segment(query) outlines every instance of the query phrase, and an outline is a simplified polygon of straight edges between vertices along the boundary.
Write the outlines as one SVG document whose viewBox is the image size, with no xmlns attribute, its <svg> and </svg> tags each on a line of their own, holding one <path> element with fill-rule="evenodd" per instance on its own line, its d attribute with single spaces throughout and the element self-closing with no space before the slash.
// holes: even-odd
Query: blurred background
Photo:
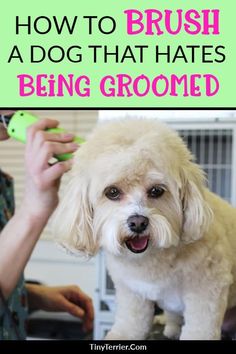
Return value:
<svg viewBox="0 0 236 354">
<path fill-rule="evenodd" d="M 161 119 L 178 131 L 185 141 L 195 156 L 197 161 L 206 172 L 210 189 L 221 196 L 226 200 L 236 206 L 236 111 L 196 110 L 174 110 L 142 110 L 132 111 L 106 110 L 102 111 L 90 110 L 36 110 L 30 112 L 42 118 L 54 118 L 60 121 L 60 126 L 86 139 L 98 122 L 107 120 L 137 117 Z M 115 302 L 113 284 L 107 273 L 105 265 L 105 258 L 102 252 L 95 258 L 88 261 L 68 255 L 56 246 L 51 237 L 49 223 L 35 249 L 25 270 L 25 279 L 52 285 L 77 284 L 93 299 L 95 308 L 95 315 L 94 331 L 88 338 L 101 339 L 110 328 L 114 320 Z M 82 339 L 88 339 L 81 331 L 79 321 L 66 314 L 48 314 L 41 312 L 31 314 L 31 336 L 39 338 Z M 20 205 L 24 188 L 24 145 L 11 139 L 1 143 L 0 152 L 0 165 L 2 169 L 12 175 L 15 181 L 16 208 Z M 62 182 L 61 193 L 66 183 L 66 175 Z"/>
</svg>

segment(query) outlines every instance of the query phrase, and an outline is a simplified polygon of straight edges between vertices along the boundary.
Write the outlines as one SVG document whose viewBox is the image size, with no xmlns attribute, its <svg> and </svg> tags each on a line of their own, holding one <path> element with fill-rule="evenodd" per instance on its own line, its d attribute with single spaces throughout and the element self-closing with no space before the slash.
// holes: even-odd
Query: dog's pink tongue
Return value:
<svg viewBox="0 0 236 354">
<path fill-rule="evenodd" d="M 149 237 L 138 237 L 138 236 L 134 238 L 130 240 L 129 239 L 129 243 L 133 249 L 138 251 L 142 250 L 147 246 L 148 238 Z"/>
</svg>

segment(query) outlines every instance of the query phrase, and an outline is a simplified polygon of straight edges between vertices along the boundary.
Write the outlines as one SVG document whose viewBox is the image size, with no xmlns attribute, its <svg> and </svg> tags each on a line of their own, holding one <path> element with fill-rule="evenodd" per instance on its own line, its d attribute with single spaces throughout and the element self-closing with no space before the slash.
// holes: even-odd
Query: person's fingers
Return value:
<svg viewBox="0 0 236 354">
<path fill-rule="evenodd" d="M 42 182 L 48 185 L 57 180 L 65 173 L 69 171 L 72 167 L 73 163 L 73 160 L 72 159 L 65 161 L 56 163 L 44 171 L 42 175 Z"/>
<path fill-rule="evenodd" d="M 88 297 L 88 296 L 83 293 L 83 294 L 80 298 L 81 307 L 84 308 L 85 311 L 87 316 L 88 321 L 93 321 L 94 317 L 94 311 L 92 299 Z"/>
<path fill-rule="evenodd" d="M 61 306 L 63 310 L 67 312 L 76 317 L 78 317 L 82 319 L 84 318 L 85 313 L 83 309 L 71 302 L 66 298 L 62 296 L 61 301 Z"/>
<path fill-rule="evenodd" d="M 7 115 L 11 115 L 15 113 L 17 111 L 11 110 L 0 110 L 0 114 Z"/>
<path fill-rule="evenodd" d="M 83 330 L 86 332 L 90 332 L 93 328 L 94 313 L 93 304 L 92 300 L 85 294 L 80 290 L 79 289 L 79 293 L 77 289 L 77 291 L 76 296 L 74 293 L 71 300 L 74 303 L 78 304 L 80 308 L 81 308 L 84 310 L 83 324 Z"/>
<path fill-rule="evenodd" d="M 71 297 L 72 301 L 77 303 L 83 308 L 85 312 L 84 323 L 84 329 L 88 331 L 89 331 L 92 329 L 93 325 L 94 315 L 94 311 L 92 299 L 86 294 L 78 287 L 77 286 L 73 286 L 72 288 L 72 292 Z"/>
<path fill-rule="evenodd" d="M 68 172 L 72 167 L 73 163 L 73 159 L 68 159 L 70 160 L 55 163 L 55 164 L 51 165 L 45 164 L 45 166 L 44 170 L 42 170 L 43 166 L 39 166 L 38 163 L 39 160 L 37 160 L 37 165 L 33 174 L 32 173 L 32 178 L 34 182 L 35 185 L 37 186 L 38 190 L 46 190 L 51 186 L 53 185 L 55 187 L 59 186 L 60 180 L 60 179 L 64 173 Z"/>
<path fill-rule="evenodd" d="M 72 315 L 81 319 L 84 320 L 85 313 L 83 309 L 76 305 L 73 304 L 70 304 L 69 308 L 68 306 L 68 312 Z"/>
<path fill-rule="evenodd" d="M 9 136 L 7 132 L 7 129 L 5 127 L 1 122 L 0 124 L 0 141 L 2 140 L 6 140 L 10 137 Z"/>
<path fill-rule="evenodd" d="M 93 327 L 93 320 L 86 315 L 88 314 L 85 314 L 83 326 L 83 330 L 86 332 L 88 332 L 92 331 Z"/>
<path fill-rule="evenodd" d="M 81 307 L 85 309 L 84 326 L 84 329 L 88 331 L 91 331 L 93 327 L 94 315 L 94 311 L 92 301 L 88 300 L 85 304 L 85 307 Z"/>
<path fill-rule="evenodd" d="M 57 155 L 76 152 L 75 151 L 79 148 L 78 144 L 74 143 L 67 143 L 61 144 L 63 143 L 49 142 L 45 142 L 43 146 L 38 152 L 38 159 L 37 164 L 39 168 L 47 166 L 49 159 L 56 156 Z"/>
<path fill-rule="evenodd" d="M 34 136 L 33 146 L 37 148 L 38 151 L 45 143 L 46 142 L 56 142 L 65 143 L 72 142 L 75 136 L 74 134 L 66 133 L 55 133 L 39 130 L 41 131 L 37 131 Z"/>
<path fill-rule="evenodd" d="M 42 119 L 32 125 L 28 128 L 27 129 L 27 142 L 28 142 L 32 143 L 35 137 L 35 134 L 39 131 L 43 131 L 50 128 L 55 128 L 57 127 L 59 123 L 57 120 L 47 119 Z"/>
</svg>

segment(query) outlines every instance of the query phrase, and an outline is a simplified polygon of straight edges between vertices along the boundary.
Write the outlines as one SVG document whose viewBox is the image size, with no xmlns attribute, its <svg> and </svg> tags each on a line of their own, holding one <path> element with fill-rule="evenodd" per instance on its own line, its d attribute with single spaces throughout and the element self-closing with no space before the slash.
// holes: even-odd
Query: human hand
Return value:
<svg viewBox="0 0 236 354">
<path fill-rule="evenodd" d="M 73 142 L 74 134 L 62 133 L 58 134 L 45 131 L 48 128 L 53 128 L 57 127 L 59 122 L 55 120 L 43 119 L 29 127 L 27 131 L 27 140 L 25 154 L 26 178 L 25 189 L 25 193 L 22 205 L 24 212 L 38 220 L 43 220 L 45 223 L 57 205 L 58 203 L 58 192 L 61 176 L 71 168 L 72 164 L 72 160 L 69 160 L 57 163 L 53 165 L 49 165 L 48 162 L 54 155 L 75 152 L 79 148 L 77 144 Z"/>
<path fill-rule="evenodd" d="M 92 301 L 78 286 L 69 286 L 51 287 L 40 285 L 36 285 L 26 284 L 29 297 L 29 306 L 35 309 L 41 309 L 46 311 L 67 312 L 76 317 L 82 319 L 83 323 L 83 330 L 87 332 L 91 331 L 93 327 L 94 313 Z"/>
</svg>

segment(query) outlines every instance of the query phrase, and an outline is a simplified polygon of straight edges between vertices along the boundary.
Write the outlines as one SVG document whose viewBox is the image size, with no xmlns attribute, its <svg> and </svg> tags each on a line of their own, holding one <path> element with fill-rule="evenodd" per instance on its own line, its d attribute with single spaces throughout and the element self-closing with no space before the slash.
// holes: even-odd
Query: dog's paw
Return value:
<svg viewBox="0 0 236 354">
<path fill-rule="evenodd" d="M 120 333 L 118 333 L 114 331 L 109 331 L 105 337 L 104 340 L 124 340 L 129 339 Z"/>
<path fill-rule="evenodd" d="M 181 326 L 178 325 L 173 323 L 174 324 L 169 324 L 165 326 L 163 334 L 168 338 L 171 339 L 179 339 L 181 332 Z"/>
<path fill-rule="evenodd" d="M 153 323 L 153 325 L 165 325 L 166 323 L 166 318 L 164 314 L 163 312 L 163 314 L 154 316 Z"/>
<path fill-rule="evenodd" d="M 220 340 L 221 338 L 221 333 L 219 329 L 217 327 L 214 331 L 212 328 L 205 328 L 205 330 L 200 329 L 198 328 L 188 329 L 184 328 L 181 334 L 180 339 L 181 340 Z"/>
</svg>

